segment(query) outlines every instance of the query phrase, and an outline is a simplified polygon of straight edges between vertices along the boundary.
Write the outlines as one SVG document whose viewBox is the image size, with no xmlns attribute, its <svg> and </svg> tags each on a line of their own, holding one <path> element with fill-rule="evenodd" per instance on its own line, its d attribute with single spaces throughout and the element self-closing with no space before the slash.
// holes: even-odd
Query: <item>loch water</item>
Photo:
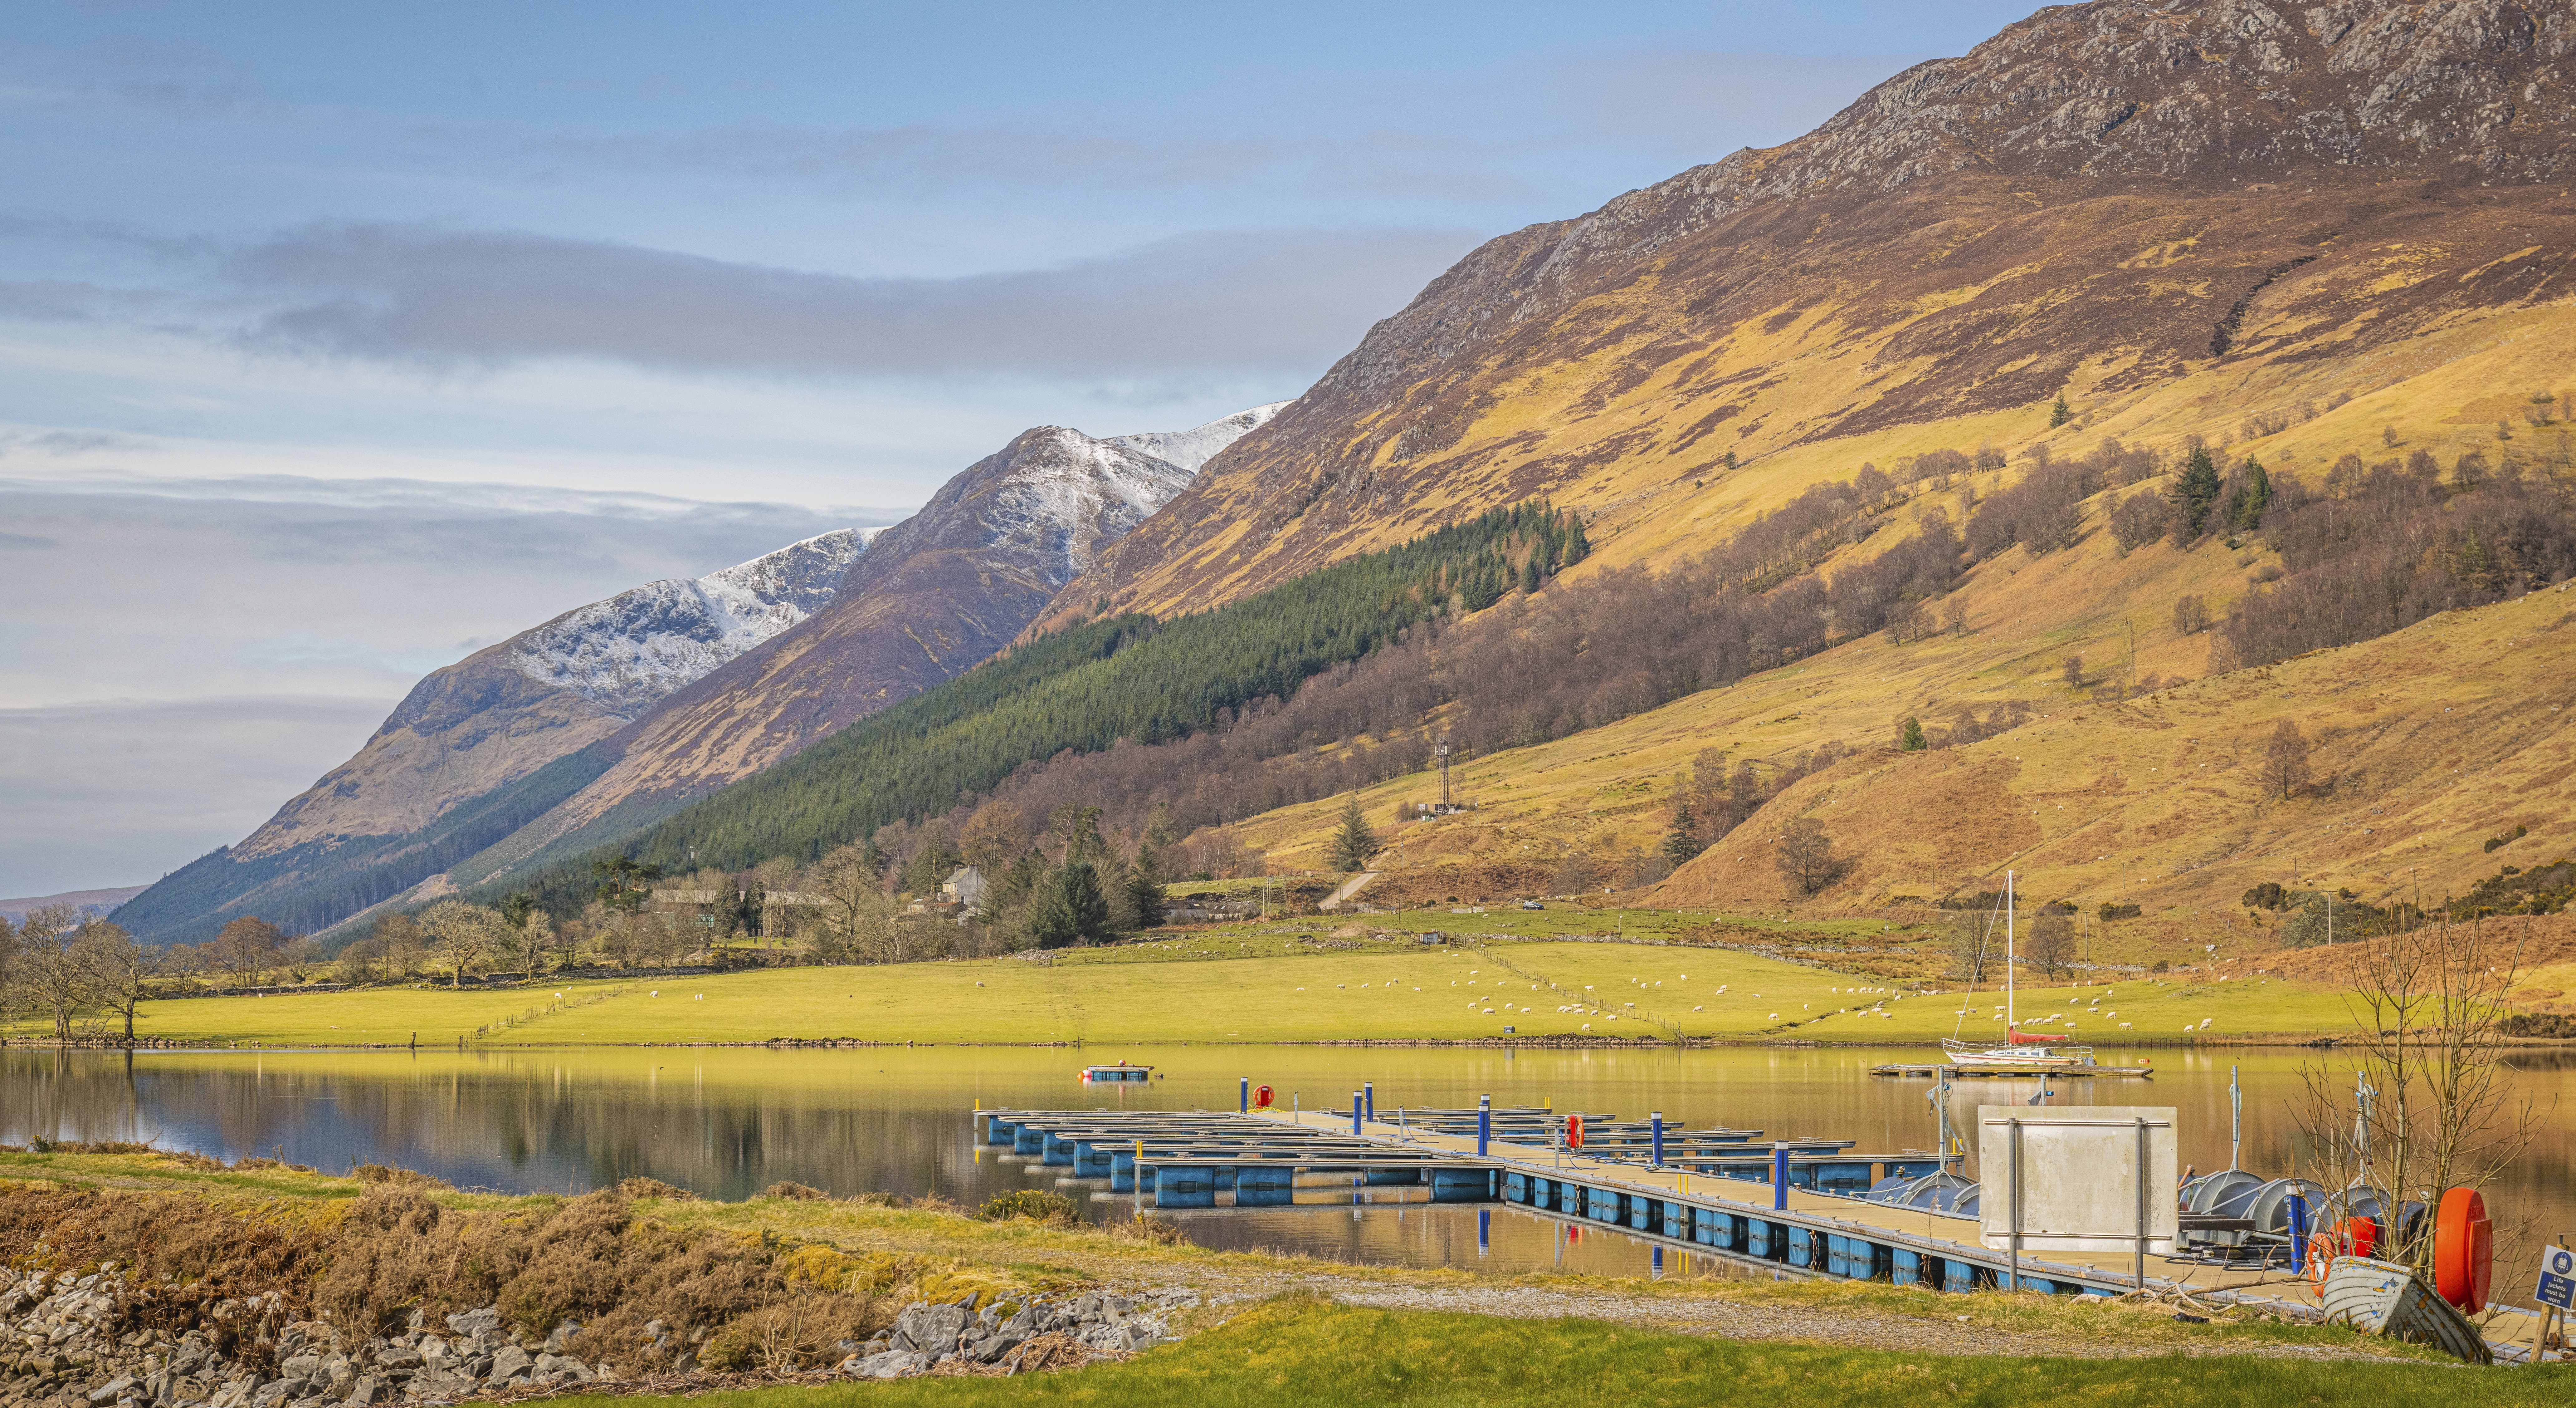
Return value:
<svg viewBox="0 0 2576 1408">
<path fill-rule="evenodd" d="M 1347 1113 L 1352 1092 L 1369 1082 L 1382 1115 L 1401 1105 L 1525 1104 L 1763 1130 L 1771 1136 L 1850 1138 L 1868 1153 L 1932 1148 L 1939 1137 L 1927 1080 L 1873 1077 L 1873 1066 L 1929 1059 L 1920 1049 L 1742 1047 L 1676 1051 L 1198 1045 L 1154 1048 L 908 1047 L 800 1051 L 689 1047 L 524 1048 L 471 1051 L 0 1051 L 0 1139 L 138 1140 L 225 1157 L 269 1155 L 335 1172 L 369 1161 L 423 1170 L 467 1188 L 578 1193 L 644 1174 L 719 1199 L 740 1199 L 784 1179 L 834 1192 L 936 1193 L 970 1206 L 1011 1188 L 1057 1188 L 1060 1171 L 1000 1156 L 973 1137 L 975 1107 L 1235 1109 L 1240 1079 L 1274 1087 L 1280 1104 Z M 1209 1210 L 1171 1215 L 1196 1242 L 1381 1264 L 1480 1264 L 1500 1270 L 1632 1275 L 1708 1272 L 1717 1264 L 1511 1209 L 1449 1205 L 1345 1206 Z M 2052 1105 L 2174 1105 L 2180 1114 L 2183 1159 L 2207 1172 L 2230 1159 L 2229 1068 L 2238 1067 L 2243 1099 L 2241 1166 L 2268 1175 L 2315 1170 L 2298 1120 L 2307 1069 L 2349 1088 L 2331 1050 L 2216 1049 L 2152 1052 L 2155 1079 L 2056 1080 Z M 2576 1229 L 2576 1052 L 2517 1052 L 2514 1088 L 2548 1115 L 2538 1142 L 2487 1192 L 2508 1254 Z M 1954 1129 L 1972 1129 L 1978 1105 L 2021 1104 L 2040 1090 L 2037 1080 L 1959 1081 L 1949 1096 Z M 1122 1059 L 1153 1065 L 1157 1078 L 1136 1086 L 1083 1085 L 1081 1065 Z M 1130 1199 L 1093 1195 L 1099 1184 L 1064 1184 L 1092 1219 L 1130 1216 Z M 2499 1265 L 2498 1287 L 2527 1297 L 2516 1253 Z"/>
</svg>

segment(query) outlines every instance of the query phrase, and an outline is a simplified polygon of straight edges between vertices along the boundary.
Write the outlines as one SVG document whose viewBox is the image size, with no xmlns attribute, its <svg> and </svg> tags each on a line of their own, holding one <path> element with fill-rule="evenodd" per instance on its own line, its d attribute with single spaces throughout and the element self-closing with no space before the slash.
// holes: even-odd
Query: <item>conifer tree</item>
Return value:
<svg viewBox="0 0 2576 1408">
<path fill-rule="evenodd" d="M 1695 857 L 1703 849 L 1697 837 L 1697 821 L 1686 793 L 1677 803 L 1670 828 L 1664 837 L 1660 849 L 1663 857 L 1675 870 Z"/>
<path fill-rule="evenodd" d="M 2271 487 L 2266 468 L 2256 459 L 2249 456 L 2243 467 L 2243 478 L 2237 491 L 2231 498 L 2228 516 L 2232 527 L 2241 531 L 2249 531 L 2259 526 L 2265 508 L 2271 495 Z"/>
<path fill-rule="evenodd" d="M 1900 730 L 1899 746 L 1901 751 L 1924 751 L 1928 746 L 1928 741 L 1919 720 L 1909 716 L 1903 723 Z"/>
<path fill-rule="evenodd" d="M 1095 942 L 1111 933 L 1109 909 L 1097 869 L 1088 860 L 1075 860 L 1061 868 L 1059 883 L 1064 911 L 1074 937 L 1083 942 Z"/>
<path fill-rule="evenodd" d="M 1150 838 L 1139 847 L 1136 857 L 1125 878 L 1127 899 L 1137 928 L 1157 928 L 1166 921 L 1168 904 L 1159 859 Z"/>
<path fill-rule="evenodd" d="M 1360 871 L 1381 846 L 1365 820 L 1355 793 L 1348 798 L 1334 842 L 1334 851 L 1337 868 L 1344 872 Z"/>
<path fill-rule="evenodd" d="M 2185 528 L 2181 544 L 2186 545 L 2200 536 L 2221 490 L 2221 479 L 2205 446 L 2194 445 L 2188 457 L 2177 492 Z"/>
<path fill-rule="evenodd" d="M 2051 410 L 2049 426 L 2052 430 L 2061 427 L 2073 418 L 2073 413 L 2062 391 L 2058 395 Z"/>
<path fill-rule="evenodd" d="M 1079 931 L 1067 900 L 1063 870 L 1053 870 L 1045 873 L 1033 887 L 1024 921 L 1026 931 L 1031 941 L 1040 948 L 1054 948 L 1069 945 L 1079 937 Z"/>
</svg>

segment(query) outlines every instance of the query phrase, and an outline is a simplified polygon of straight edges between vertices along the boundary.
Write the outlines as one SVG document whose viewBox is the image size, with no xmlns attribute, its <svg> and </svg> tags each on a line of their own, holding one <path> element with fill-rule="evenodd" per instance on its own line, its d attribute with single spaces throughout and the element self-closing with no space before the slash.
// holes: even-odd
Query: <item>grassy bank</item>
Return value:
<svg viewBox="0 0 2576 1408">
<path fill-rule="evenodd" d="M 1785 1408 L 1902 1400 L 2000 1406 L 2036 1403 L 2169 1405 L 2382 1404 L 2434 1399 L 2455 1406 L 2561 1402 L 2576 1380 L 2565 1368 L 2466 1373 L 2431 1364 L 2325 1363 L 2234 1356 L 2127 1359 L 1954 1357 L 1787 1344 L 1718 1341 L 1579 1319 L 1528 1322 L 1464 1314 L 1358 1308 L 1287 1297 L 1248 1310 L 1215 1329 L 1124 1363 L 1029 1379 L 960 1378 L 710 1395 L 686 1400 L 706 1408 L 835 1408 L 839 1405 L 1118 1404 L 1125 1408 L 1273 1408 L 1277 1405 L 1586 1405 L 1751 1402 Z"/>
<path fill-rule="evenodd" d="M 842 1403 L 1064 1402 L 1138 1404 L 1693 1402 L 1723 1395 L 1790 1405 L 1843 1403 L 1890 1391 L 1963 1403 L 2029 1402 L 2044 1397 L 2157 1404 L 2402 1402 L 2423 1394 L 2472 1405 L 2550 1401 L 2571 1386 L 2563 1369 L 2465 1371 L 2343 1329 L 2277 1323 L 2179 1324 L 2163 1309 L 2033 1296 L 1955 1296 L 1882 1284 L 1782 1282 L 1746 1275 L 1633 1280 L 1374 1267 L 1144 1240 L 1100 1228 L 976 1220 L 952 1208 L 786 1195 L 725 1204 L 655 1196 L 503 1197 L 143 1153 L 0 1154 L 0 1249 L 15 1265 L 87 1269 L 112 1256 L 165 1283 L 163 1294 L 280 1292 L 334 1315 L 397 1315 L 405 1305 L 496 1301 L 536 1330 L 573 1311 L 594 1332 L 662 1309 L 685 1265 L 688 1321 L 712 1330 L 835 1290 L 848 1316 L 874 1324 L 912 1296 L 980 1287 L 1002 1295 L 1092 1287 L 1190 1287 L 1208 1298 L 1182 1339 L 1124 1363 L 998 1383 L 980 1378 L 762 1389 L 689 1399 L 730 1408 L 825 1408 Z M 1725 1312 L 1759 1317 L 1761 1339 L 1671 1332 L 1670 1324 L 1719 1325 Z M 1514 1316 L 1353 1304 L 1408 1297 Z M 1533 1291 L 1584 1308 L 1581 1316 L 1532 1312 Z"/>
<path fill-rule="evenodd" d="M 1557 1037 L 1796 1039 L 1903 1044 L 2000 1033 L 1995 994 L 1980 994 L 1966 1018 L 1957 992 L 1903 996 L 1867 979 L 1730 949 L 1498 940 L 1453 949 L 1393 940 L 1334 938 L 1322 930 L 1255 925 L 1220 928 L 1140 945 L 1023 958 L 860 967 L 785 968 L 721 975 L 493 990 L 379 989 L 322 995 L 194 999 L 145 1004 L 136 1032 L 165 1040 L 303 1045 L 407 1044 L 558 1045 L 653 1042 L 747 1042 L 786 1038 L 942 1043 L 1439 1040 Z M 2126 1040 L 2310 1035 L 2349 1027 L 2342 998 L 2321 987 L 2256 976 L 2215 981 L 2187 975 L 2022 990 L 2023 1016 L 2057 1015 L 2044 1029 L 2107 1045 Z"/>
</svg>

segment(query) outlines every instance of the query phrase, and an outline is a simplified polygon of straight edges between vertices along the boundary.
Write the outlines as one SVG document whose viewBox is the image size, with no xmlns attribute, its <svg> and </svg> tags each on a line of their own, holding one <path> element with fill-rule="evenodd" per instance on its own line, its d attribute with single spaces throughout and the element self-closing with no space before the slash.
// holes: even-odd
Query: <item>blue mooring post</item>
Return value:
<svg viewBox="0 0 2576 1408">
<path fill-rule="evenodd" d="M 1772 1180 L 1774 1191 L 1774 1210 L 1786 1210 L 1788 1206 L 1788 1148 L 1785 1143 L 1775 1143 L 1773 1153 Z"/>
<path fill-rule="evenodd" d="M 1374 1122 L 1374 1093 L 1373 1082 L 1364 1082 L 1363 1090 L 1366 1118 Z"/>
<path fill-rule="evenodd" d="M 1239 1078 L 1239 1113 L 1248 1114 L 1249 1104 L 1249 1079 L 1245 1078 Z"/>
<path fill-rule="evenodd" d="M 1477 1147 L 1478 1158 L 1487 1158 L 1492 1126 L 1491 1115 L 1491 1096 L 1488 1094 L 1479 1096 Z"/>
<path fill-rule="evenodd" d="M 1491 1209 L 1480 1207 L 1477 1211 L 1477 1241 L 1478 1255 L 1482 1257 L 1489 1254 L 1490 1244 Z"/>
<path fill-rule="evenodd" d="M 2289 1225 L 2291 1241 L 2292 1270 L 2294 1275 L 2306 1273 L 2305 1264 L 2309 1234 L 2309 1208 L 2307 1199 L 2301 1195 L 2292 1195 L 2288 1201 Z"/>
<path fill-rule="evenodd" d="M 1664 1164 L 1663 1148 L 1663 1122 L 1660 1112 L 1653 1112 L 1650 1116 L 1650 1167 L 1660 1170 Z"/>
<path fill-rule="evenodd" d="M 1362 1135 L 1364 1093 L 1355 1090 L 1352 1100 L 1352 1132 L 1354 1136 Z"/>
</svg>

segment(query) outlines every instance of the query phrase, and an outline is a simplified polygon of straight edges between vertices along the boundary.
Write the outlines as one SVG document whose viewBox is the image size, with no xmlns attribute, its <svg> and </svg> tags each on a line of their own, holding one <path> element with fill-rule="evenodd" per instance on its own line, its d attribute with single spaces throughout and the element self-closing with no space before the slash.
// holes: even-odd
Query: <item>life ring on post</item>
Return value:
<svg viewBox="0 0 2576 1408">
<path fill-rule="evenodd" d="M 2436 1291 L 2445 1300 L 2467 1314 L 2477 1314 L 2486 1307 L 2492 1272 L 2492 1226 L 2481 1195 L 2476 1189 L 2454 1188 L 2445 1191 L 2440 1199 L 2435 1231 L 2434 1260 Z"/>
<path fill-rule="evenodd" d="M 1268 1084 L 1256 1086 L 1252 1095 L 1252 1104 L 1257 1108 L 1268 1108 L 1274 1103 L 1274 1090 Z"/>
<path fill-rule="evenodd" d="M 1584 1124 L 1581 1114 L 1570 1114 L 1566 1123 L 1566 1142 L 1568 1148 L 1581 1148 L 1584 1143 Z"/>
</svg>

